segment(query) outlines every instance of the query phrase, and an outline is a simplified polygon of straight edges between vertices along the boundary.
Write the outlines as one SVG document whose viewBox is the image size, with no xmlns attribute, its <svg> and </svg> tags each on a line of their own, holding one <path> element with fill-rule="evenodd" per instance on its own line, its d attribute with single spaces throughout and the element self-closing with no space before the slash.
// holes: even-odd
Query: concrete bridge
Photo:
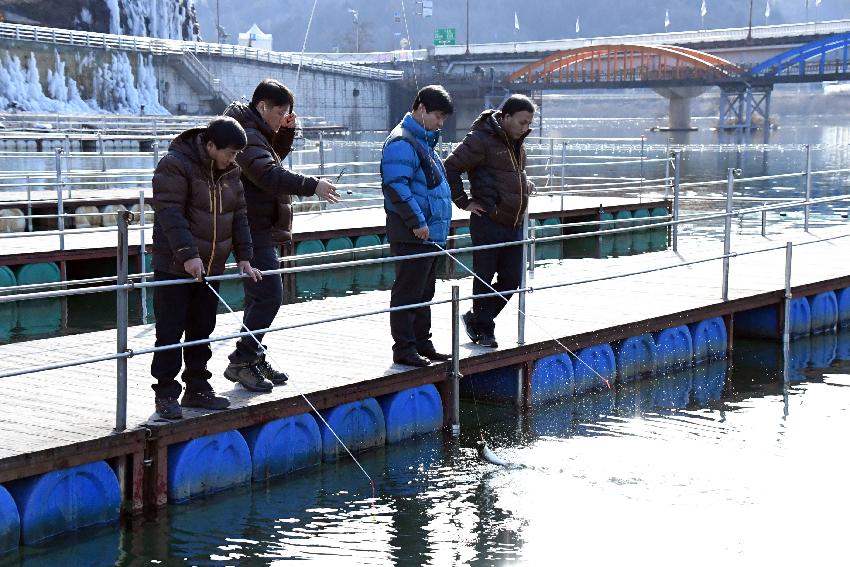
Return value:
<svg viewBox="0 0 850 567">
<path fill-rule="evenodd" d="M 750 129 L 759 122 L 768 124 L 770 116 L 770 95 L 774 85 L 780 83 L 815 82 L 850 79 L 848 71 L 848 47 L 850 43 L 850 19 L 830 22 L 597 38 L 435 47 L 434 58 L 440 82 L 452 85 L 461 93 L 457 124 L 463 124 L 480 111 L 483 91 L 485 106 L 509 92 L 540 93 L 544 91 L 567 90 L 649 88 L 669 100 L 669 129 L 685 130 L 690 128 L 690 100 L 715 86 L 721 89 L 720 127 Z"/>
<path fill-rule="evenodd" d="M 161 105 L 174 114 L 217 114 L 231 101 L 251 94 L 255 85 L 265 77 L 275 78 L 296 89 L 296 111 L 302 116 L 318 116 L 351 129 L 385 130 L 392 126 L 398 112 L 393 103 L 394 86 L 404 76 L 401 71 L 374 68 L 240 46 L 105 34 L 14 24 L 0 23 L 0 56 L 10 55 L 27 62 L 24 72 L 28 72 L 31 62 L 35 61 L 42 90 L 49 95 L 48 70 L 54 76 L 59 73 L 74 81 L 83 99 L 110 99 L 123 93 L 98 92 L 98 80 L 102 86 L 105 78 L 117 80 L 122 88 L 141 90 L 142 67 L 149 68 L 155 78 L 151 89 Z M 120 72 L 127 75 L 119 78 L 113 76 Z"/>
</svg>

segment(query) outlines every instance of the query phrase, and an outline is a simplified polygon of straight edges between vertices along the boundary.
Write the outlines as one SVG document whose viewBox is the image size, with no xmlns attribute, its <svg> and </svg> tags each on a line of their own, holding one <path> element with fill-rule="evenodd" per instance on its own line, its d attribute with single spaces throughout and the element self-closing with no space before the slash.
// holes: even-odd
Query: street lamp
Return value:
<svg viewBox="0 0 850 567">
<path fill-rule="evenodd" d="M 355 28 L 355 52 L 359 54 L 359 14 L 358 10 L 353 9 L 349 8 L 348 12 L 352 14 L 354 22 Z"/>
<path fill-rule="evenodd" d="M 748 41 L 752 39 L 752 22 L 753 4 L 753 0 L 749 0 L 749 15 L 748 32 L 747 39 Z"/>
</svg>

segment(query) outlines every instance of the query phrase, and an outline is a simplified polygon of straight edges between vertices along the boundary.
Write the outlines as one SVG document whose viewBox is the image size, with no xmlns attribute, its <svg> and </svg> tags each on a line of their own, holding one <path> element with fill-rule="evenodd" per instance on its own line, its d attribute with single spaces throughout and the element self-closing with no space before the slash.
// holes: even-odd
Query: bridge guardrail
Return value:
<svg viewBox="0 0 850 567">
<path fill-rule="evenodd" d="M 254 61 L 261 61 L 281 65 L 302 66 L 309 69 L 389 81 L 402 79 L 403 71 L 378 69 L 346 63 L 327 61 L 297 54 L 277 52 L 236 45 L 119 35 L 8 23 L 0 23 L 0 37 L 22 41 L 46 42 L 55 44 L 138 52 L 156 55 L 183 55 L 186 50 L 198 54 L 237 58 Z"/>
</svg>

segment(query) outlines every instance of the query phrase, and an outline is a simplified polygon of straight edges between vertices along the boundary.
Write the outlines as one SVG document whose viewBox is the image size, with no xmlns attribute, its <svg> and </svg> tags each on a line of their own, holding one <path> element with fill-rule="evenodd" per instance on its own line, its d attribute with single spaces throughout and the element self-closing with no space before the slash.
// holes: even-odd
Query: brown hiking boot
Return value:
<svg viewBox="0 0 850 567">
<path fill-rule="evenodd" d="M 259 360 L 248 363 L 235 363 L 231 362 L 227 367 L 224 373 L 224 377 L 233 382 L 238 382 L 246 389 L 250 391 L 264 393 L 272 391 L 274 385 L 265 376 L 259 365 Z"/>
</svg>

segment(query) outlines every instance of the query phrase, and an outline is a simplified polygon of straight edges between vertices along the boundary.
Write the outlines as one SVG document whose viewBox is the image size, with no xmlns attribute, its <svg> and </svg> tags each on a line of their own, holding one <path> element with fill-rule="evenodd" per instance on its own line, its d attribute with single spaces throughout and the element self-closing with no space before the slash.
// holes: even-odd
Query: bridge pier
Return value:
<svg viewBox="0 0 850 567">
<path fill-rule="evenodd" d="M 770 99 L 773 85 L 754 86 L 741 83 L 721 86 L 720 117 L 720 129 L 731 129 L 748 132 L 755 128 L 761 127 L 764 129 L 765 141 L 769 138 L 770 126 Z"/>
<path fill-rule="evenodd" d="M 660 87 L 652 89 L 658 94 L 667 99 L 669 104 L 668 119 L 668 129 L 672 131 L 694 130 L 691 124 L 691 112 L 690 110 L 691 100 L 707 91 L 707 87 Z"/>
</svg>

